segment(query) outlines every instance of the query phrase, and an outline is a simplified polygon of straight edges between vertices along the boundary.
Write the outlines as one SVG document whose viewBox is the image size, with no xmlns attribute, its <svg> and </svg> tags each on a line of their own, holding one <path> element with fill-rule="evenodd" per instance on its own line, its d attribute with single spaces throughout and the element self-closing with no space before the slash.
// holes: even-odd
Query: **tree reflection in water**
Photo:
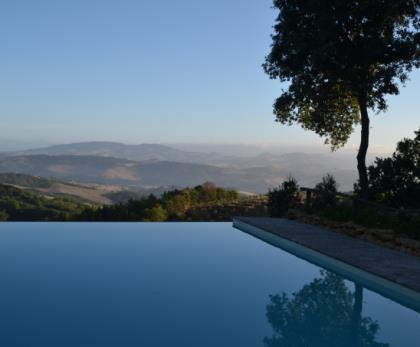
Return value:
<svg viewBox="0 0 420 347">
<path fill-rule="evenodd" d="M 377 322 L 368 317 L 362 317 L 363 288 L 357 284 L 354 294 L 347 288 L 342 278 L 330 272 L 322 270 L 321 277 L 315 279 L 310 283 L 306 285 L 298 292 L 289 297 L 285 294 L 270 295 L 270 302 L 267 306 L 266 316 L 274 331 L 273 336 L 264 338 L 264 344 L 268 347 L 378 347 L 385 347 L 390 345 L 375 341 L 379 326 Z"/>
</svg>

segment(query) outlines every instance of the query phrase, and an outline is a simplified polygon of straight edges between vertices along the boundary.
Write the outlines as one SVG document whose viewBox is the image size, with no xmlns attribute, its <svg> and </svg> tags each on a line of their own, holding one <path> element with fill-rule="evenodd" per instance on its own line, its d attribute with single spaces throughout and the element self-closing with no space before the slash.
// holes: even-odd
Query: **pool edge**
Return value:
<svg viewBox="0 0 420 347">
<path fill-rule="evenodd" d="M 420 292 L 419 292 L 355 266 L 346 263 L 342 261 L 300 244 L 248 223 L 233 217 L 232 222 L 233 227 L 253 236 L 276 247 L 280 248 L 304 260 L 330 271 L 332 271 L 351 281 L 359 283 L 364 287 L 418 312 L 420 312 Z"/>
</svg>

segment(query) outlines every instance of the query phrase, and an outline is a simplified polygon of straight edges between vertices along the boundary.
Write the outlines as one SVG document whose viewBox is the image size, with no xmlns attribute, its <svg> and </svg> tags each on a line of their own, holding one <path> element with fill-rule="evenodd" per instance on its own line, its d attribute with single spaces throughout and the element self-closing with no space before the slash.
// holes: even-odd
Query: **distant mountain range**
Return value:
<svg viewBox="0 0 420 347">
<path fill-rule="evenodd" d="M 136 161 L 147 161 L 151 160 L 160 161 L 191 162 L 201 163 L 207 160 L 208 154 L 206 153 L 191 152 L 179 150 L 171 147 L 157 144 L 145 144 L 133 145 L 111 142 L 82 142 L 84 143 L 65 144 L 36 149 L 8 153 L 14 155 L 35 155 L 44 154 L 54 156 L 68 155 L 79 156 L 95 156 L 119 158 Z"/>
<path fill-rule="evenodd" d="M 144 144 L 134 145 L 111 142 L 81 142 L 83 143 L 64 144 L 22 151 L 8 152 L 8 156 L 46 155 L 55 156 L 69 155 L 78 156 L 94 156 L 118 158 L 136 161 L 166 161 L 186 163 L 196 163 L 219 166 L 253 167 L 256 166 L 275 166 L 284 168 L 290 165 L 294 168 L 297 166 L 304 164 L 326 169 L 351 169 L 355 166 L 354 159 L 347 156 L 297 152 L 293 152 L 284 154 L 275 154 L 268 152 L 262 152 L 256 153 L 253 151 L 248 155 L 237 155 L 225 154 L 222 152 L 195 152 L 182 150 L 159 144 Z"/>
<path fill-rule="evenodd" d="M 0 172 L 13 172 L 80 182 L 143 188 L 153 188 L 167 186 L 176 186 L 181 187 L 198 185 L 206 181 L 212 181 L 218 185 L 255 193 L 266 192 L 268 188 L 278 185 L 289 175 L 294 175 L 303 186 L 312 186 L 318 182 L 324 174 L 330 173 L 336 176 L 342 190 L 350 190 L 356 178 L 355 161 L 342 156 L 336 155 L 297 153 L 279 154 L 265 153 L 249 156 L 227 156 L 222 153 L 205 153 L 185 151 L 166 146 L 155 144 L 128 145 L 110 142 L 86 142 L 81 143 L 58 145 L 37 149 L 4 153 L 0 154 Z"/>
<path fill-rule="evenodd" d="M 228 168 L 199 164 L 162 161 L 149 161 L 139 162 L 117 158 L 94 156 L 79 156 L 59 155 L 55 156 L 43 155 L 30 155 L 28 156 L 13 156 L 0 159 L 0 172 L 9 172 L 22 173 L 46 177 L 53 177 L 64 180 L 86 183 L 95 183 L 111 185 L 120 185 L 142 187 L 177 186 L 181 187 L 198 185 L 206 181 L 212 181 L 218 185 L 253 192 L 266 190 L 268 186 L 279 184 L 284 177 L 276 176 L 277 172 L 269 168 L 254 168 L 246 169 Z"/>
</svg>

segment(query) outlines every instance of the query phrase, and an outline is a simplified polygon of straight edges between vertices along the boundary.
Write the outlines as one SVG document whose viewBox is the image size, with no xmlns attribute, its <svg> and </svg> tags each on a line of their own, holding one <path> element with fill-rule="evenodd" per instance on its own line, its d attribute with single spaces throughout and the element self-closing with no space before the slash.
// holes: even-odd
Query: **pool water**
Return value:
<svg viewBox="0 0 420 347">
<path fill-rule="evenodd" d="M 88 346 L 143 346 L 147 347 L 192 346 L 229 346 L 233 347 L 280 346 L 420 346 L 420 314 L 393 301 L 283 251 L 232 227 L 230 223 L 0 223 L 0 346 Z"/>
</svg>

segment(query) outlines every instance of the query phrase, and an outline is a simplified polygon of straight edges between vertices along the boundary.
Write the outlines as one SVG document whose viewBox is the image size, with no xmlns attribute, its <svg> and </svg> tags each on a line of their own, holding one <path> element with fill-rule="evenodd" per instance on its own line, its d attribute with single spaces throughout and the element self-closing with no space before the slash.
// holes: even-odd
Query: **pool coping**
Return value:
<svg viewBox="0 0 420 347">
<path fill-rule="evenodd" d="M 233 226 L 238 229 L 297 256 L 316 265 L 339 274 L 345 278 L 358 283 L 364 287 L 380 294 L 420 313 L 420 259 L 410 255 L 374 244 L 311 225 L 291 220 L 276 218 L 236 217 L 233 221 Z"/>
</svg>

